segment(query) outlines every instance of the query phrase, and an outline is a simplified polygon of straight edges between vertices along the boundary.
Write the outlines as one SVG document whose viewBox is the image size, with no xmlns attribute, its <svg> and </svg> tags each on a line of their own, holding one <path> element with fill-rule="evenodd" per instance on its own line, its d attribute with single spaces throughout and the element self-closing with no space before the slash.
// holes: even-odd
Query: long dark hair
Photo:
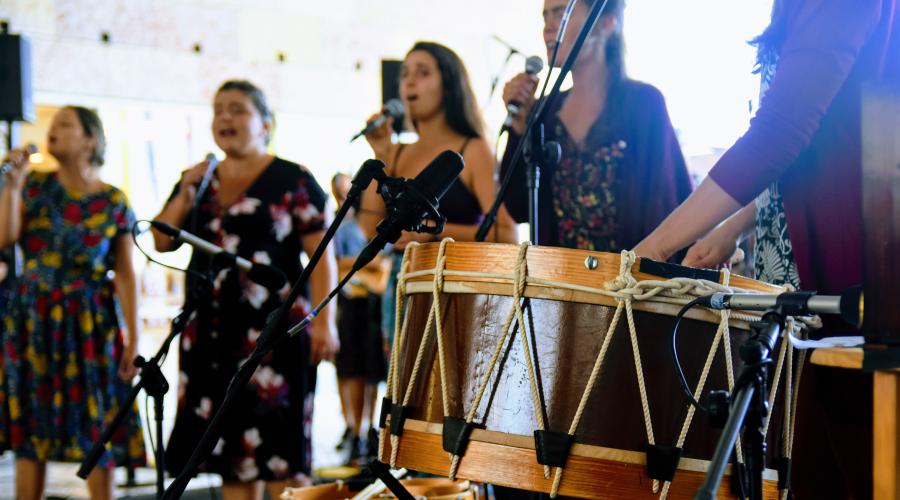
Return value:
<svg viewBox="0 0 900 500">
<path fill-rule="evenodd" d="M 417 51 L 424 51 L 431 55 L 436 61 L 441 75 L 443 95 L 443 105 L 448 125 L 455 131 L 467 137 L 479 138 L 484 136 L 484 126 L 472 88 L 468 73 L 462 61 L 457 54 L 446 46 L 434 42 L 418 41 L 407 54 Z"/>
<path fill-rule="evenodd" d="M 757 48 L 757 58 L 754 73 L 760 74 L 764 82 L 769 82 L 774 75 L 781 49 L 787 36 L 789 9 L 789 2 L 785 0 L 774 0 L 770 23 L 764 31 L 749 43 Z"/>
<path fill-rule="evenodd" d="M 90 109 L 80 106 L 69 105 L 64 108 L 73 111 L 77 116 L 85 135 L 95 139 L 96 143 L 89 159 L 91 165 L 98 167 L 103 165 L 105 160 L 106 139 L 102 123 L 97 113 Z"/>
<path fill-rule="evenodd" d="M 605 53 L 606 65 L 610 78 L 610 82 L 614 82 L 625 77 L 625 46 L 623 32 L 625 0 L 608 0 L 601 18 L 608 17 L 614 17 L 616 21 L 616 29 L 609 37 L 606 42 Z M 580 0 L 589 8 L 593 7 L 596 2 L 601 0 Z"/>
</svg>

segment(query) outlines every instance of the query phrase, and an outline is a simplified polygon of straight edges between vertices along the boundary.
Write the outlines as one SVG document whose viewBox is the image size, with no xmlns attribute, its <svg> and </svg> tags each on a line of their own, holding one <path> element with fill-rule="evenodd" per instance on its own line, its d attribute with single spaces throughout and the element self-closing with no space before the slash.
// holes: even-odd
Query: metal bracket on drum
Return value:
<svg viewBox="0 0 900 500">
<path fill-rule="evenodd" d="M 391 411 L 390 430 L 391 434 L 398 437 L 402 436 L 403 428 L 405 424 L 405 420 L 413 413 L 413 407 L 409 406 L 404 406 L 396 404 L 391 404 Z"/>
<path fill-rule="evenodd" d="M 791 487 L 792 459 L 787 457 L 781 457 L 776 459 L 774 464 L 778 474 L 778 489 L 782 491 L 789 491 Z"/>
<path fill-rule="evenodd" d="M 387 421 L 387 417 L 390 413 L 392 409 L 393 405 L 391 398 L 384 397 L 382 400 L 379 414 L 378 423 L 378 427 L 382 430 L 385 426 Z"/>
<path fill-rule="evenodd" d="M 444 417 L 442 433 L 442 444 L 444 451 L 460 457 L 464 456 L 472 431 L 477 428 L 484 428 L 484 426 L 468 422 L 464 419 L 456 417 Z"/>
<path fill-rule="evenodd" d="M 674 478 L 682 453 L 682 448 L 672 446 L 658 445 L 647 445 L 646 455 L 648 476 L 653 479 L 666 482 L 671 482 Z"/>
<path fill-rule="evenodd" d="M 565 467 L 571 448 L 575 441 L 575 436 L 567 433 L 542 430 L 534 430 L 535 446 L 538 464 L 561 468 Z"/>
</svg>

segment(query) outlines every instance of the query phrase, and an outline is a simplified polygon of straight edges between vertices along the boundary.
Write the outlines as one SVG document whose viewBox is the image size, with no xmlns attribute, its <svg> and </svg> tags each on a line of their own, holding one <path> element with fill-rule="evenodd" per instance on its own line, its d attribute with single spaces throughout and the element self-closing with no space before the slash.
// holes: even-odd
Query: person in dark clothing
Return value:
<svg viewBox="0 0 900 500">
<path fill-rule="evenodd" d="M 542 168 L 539 196 L 539 243 L 545 245 L 613 252 L 631 248 L 661 222 L 691 191 L 690 178 L 661 93 L 653 86 L 627 78 L 623 65 L 622 19 L 624 6 L 622 1 L 609 1 L 604 13 L 587 39 L 572 68 L 573 87 L 559 96 L 548 111 L 544 126 L 547 141 L 557 141 L 563 149 L 559 166 Z M 512 155 L 522 138 L 528 113 L 534 109 L 537 77 L 523 73 L 505 84 L 503 101 L 522 103 L 521 110 L 512 124 L 502 167 L 503 175 L 511 167 Z M 517 222 L 527 222 L 528 197 L 524 164 L 519 166 L 504 202 Z M 552 57 L 562 16 L 567 4 L 566 0 L 545 0 L 543 13 L 545 24 L 543 33 L 548 52 L 548 58 Z M 556 62 L 559 66 L 567 58 L 578 31 L 583 25 L 593 1 L 579 0 L 574 7 L 567 34 L 558 50 Z"/>
<path fill-rule="evenodd" d="M 869 83 L 900 84 L 900 3 L 896 0 L 786 0 L 776 2 L 771 27 L 760 37 L 772 72 L 770 85 L 746 134 L 722 156 L 698 190 L 634 250 L 640 255 L 661 259 L 691 244 L 777 183 L 783 200 L 787 234 L 802 287 L 833 295 L 863 281 L 862 189 L 862 88 Z M 792 488 L 796 498 L 872 498 L 872 374 L 810 365 L 804 367 L 799 393 L 792 479 Z M 837 325 L 830 325 L 825 334 L 842 334 Z M 695 250 L 691 258 L 705 255 Z"/>
<path fill-rule="evenodd" d="M 205 161 L 186 171 L 156 220 L 183 228 L 196 221 L 196 235 L 244 258 L 282 270 L 291 283 L 301 275 L 300 254 L 312 255 L 322 240 L 330 220 L 326 194 L 307 168 L 266 153 L 273 117 L 262 92 L 249 81 L 226 81 L 214 96 L 212 129 L 216 143 L 227 155 L 210 175 L 206 189 L 199 189 L 209 168 Z M 311 427 L 317 362 L 332 358 L 339 347 L 332 306 L 328 306 L 315 318 L 308 329 L 284 341 L 264 359 L 245 388 L 238 395 L 216 447 L 202 469 L 223 476 L 223 499 L 263 498 L 263 486 L 273 498 L 288 485 L 305 485 L 311 481 Z M 189 268 L 198 273 L 213 272 L 210 296 L 195 300 L 198 309 L 181 334 L 179 356 L 179 404 L 165 463 L 171 474 L 181 473 L 197 442 L 224 399 L 230 379 L 252 352 L 271 312 L 280 307 L 287 289 L 272 290 L 252 282 L 244 271 L 237 269 L 216 269 L 209 256 L 194 251 Z M 296 324 L 336 286 L 335 260 L 330 245 L 310 275 L 308 295 L 297 299 L 288 314 L 287 324 Z M 157 251 L 175 251 L 178 243 L 154 231 Z"/>
</svg>

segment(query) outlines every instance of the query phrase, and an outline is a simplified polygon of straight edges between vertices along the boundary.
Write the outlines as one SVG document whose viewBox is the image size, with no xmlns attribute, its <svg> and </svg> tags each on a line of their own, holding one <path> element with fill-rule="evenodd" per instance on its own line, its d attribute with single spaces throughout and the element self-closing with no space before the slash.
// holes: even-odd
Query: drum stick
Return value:
<svg viewBox="0 0 900 500">
<path fill-rule="evenodd" d="M 351 500 L 367 500 L 373 497 L 387 487 L 382 480 L 378 479 L 355 495 Z M 392 470 L 389 473 L 397 479 L 399 479 L 408 473 L 407 469 L 401 468 L 402 469 Z"/>
</svg>

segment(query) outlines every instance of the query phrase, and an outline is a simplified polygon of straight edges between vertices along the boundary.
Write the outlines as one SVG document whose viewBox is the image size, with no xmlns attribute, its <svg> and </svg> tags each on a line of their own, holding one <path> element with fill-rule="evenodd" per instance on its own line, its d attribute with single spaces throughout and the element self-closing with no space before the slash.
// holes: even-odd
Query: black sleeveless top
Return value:
<svg viewBox="0 0 900 500">
<path fill-rule="evenodd" d="M 483 216 L 479 201 L 475 195 L 466 186 L 458 177 L 452 184 L 444 196 L 440 201 L 440 211 L 447 219 L 446 223 L 469 225 L 475 225 L 480 224 Z M 401 143 L 395 155 L 393 165 L 396 165 L 404 146 Z M 467 138 L 458 152 L 462 156 L 471 138 Z"/>
</svg>

